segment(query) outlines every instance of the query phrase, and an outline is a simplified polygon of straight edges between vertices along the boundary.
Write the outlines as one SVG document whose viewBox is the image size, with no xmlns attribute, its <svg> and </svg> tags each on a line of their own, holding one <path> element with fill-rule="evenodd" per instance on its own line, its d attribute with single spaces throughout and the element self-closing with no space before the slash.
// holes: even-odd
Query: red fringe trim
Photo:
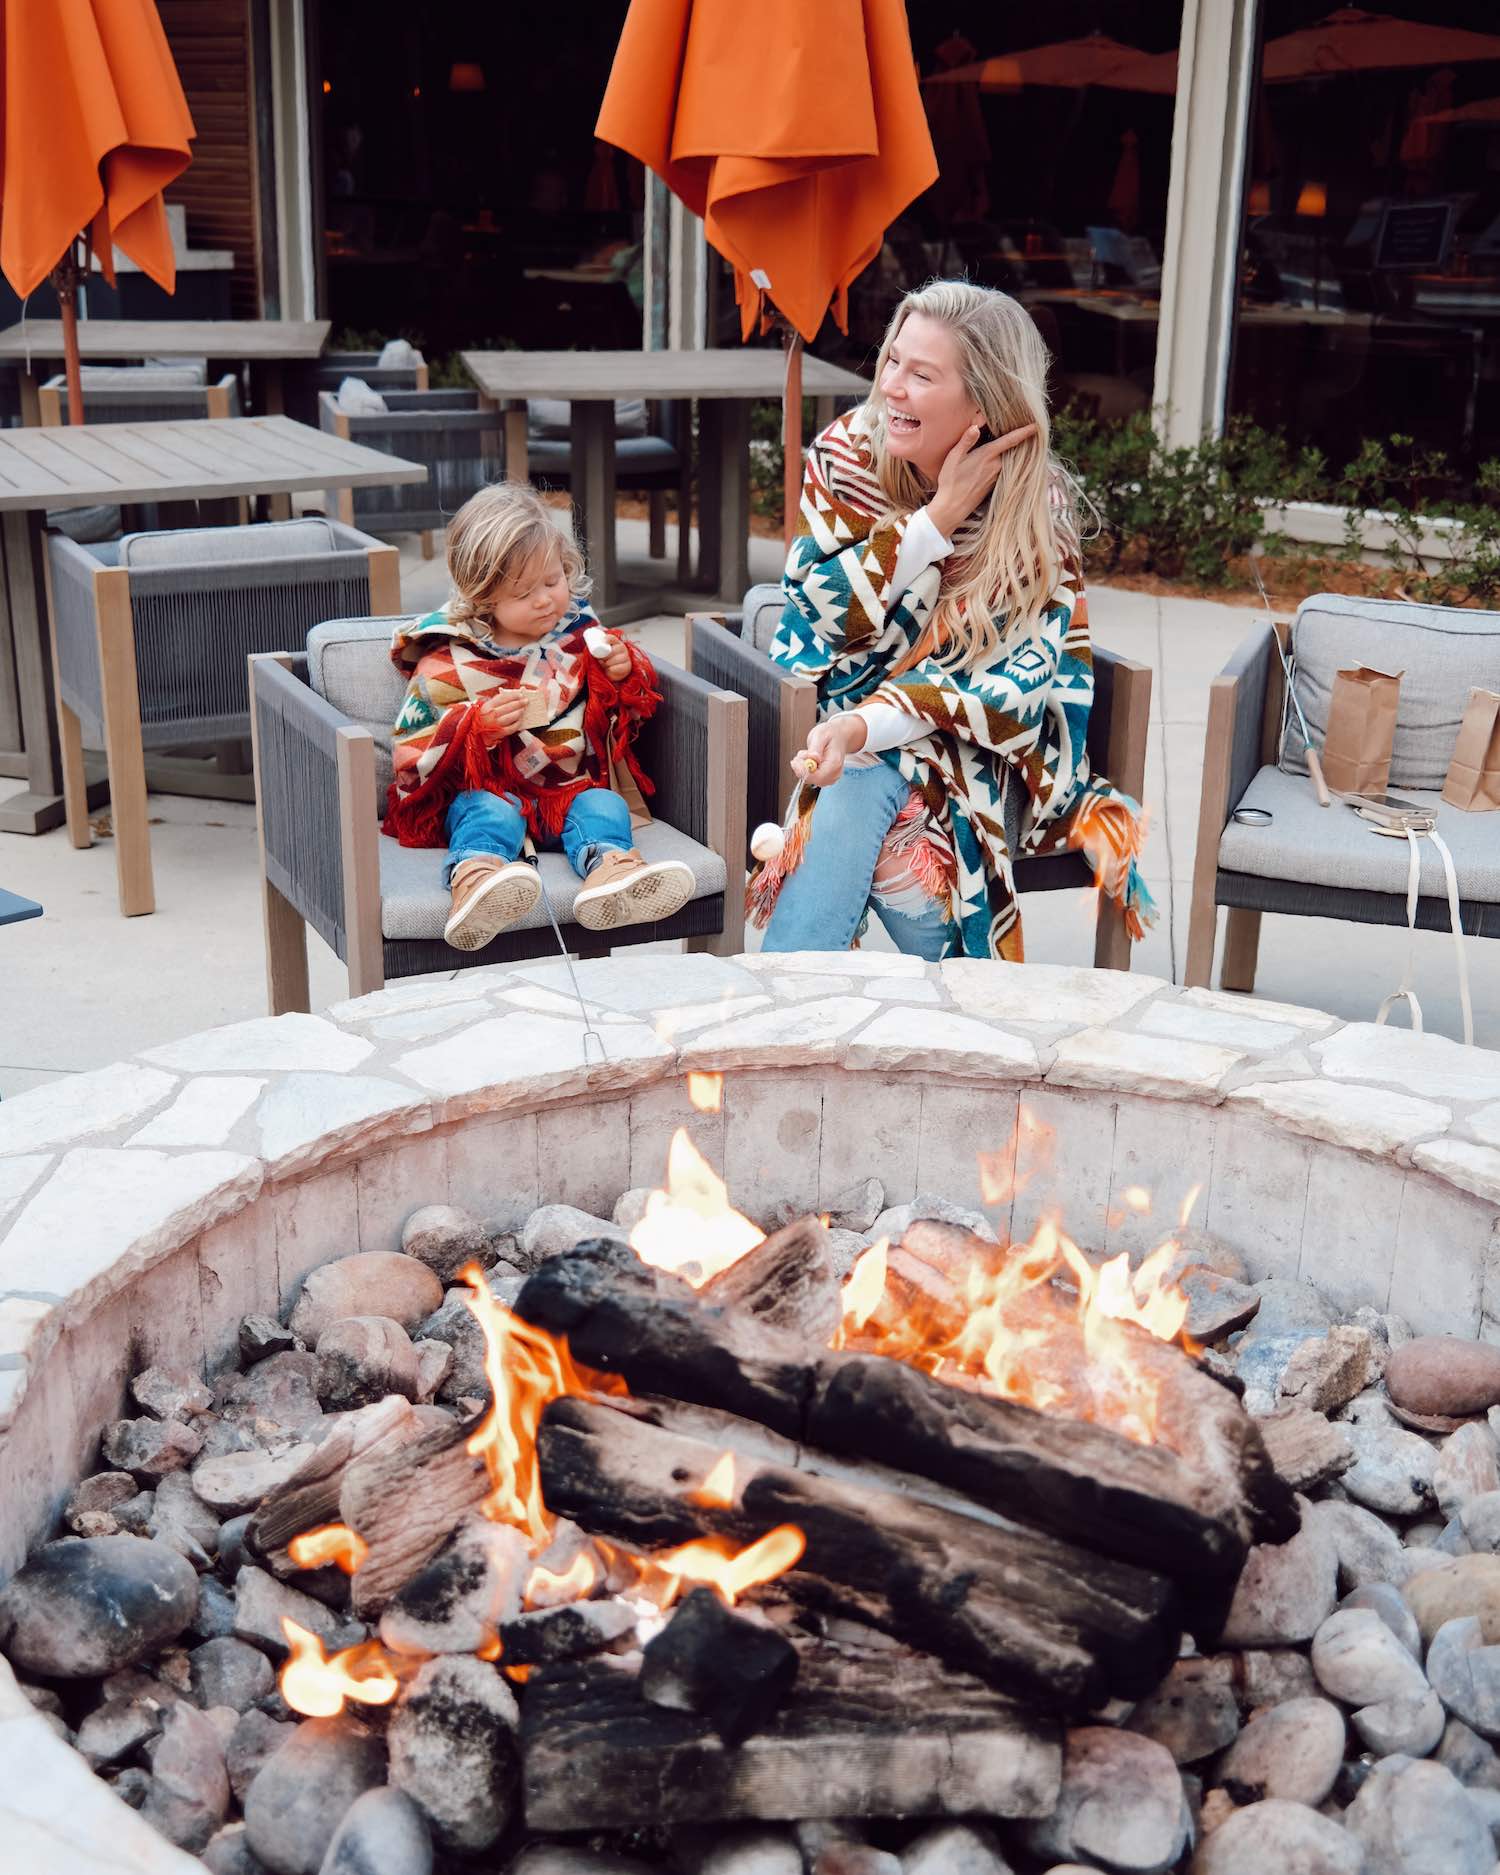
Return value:
<svg viewBox="0 0 1500 1875">
<path fill-rule="evenodd" d="M 812 815 L 820 789 L 802 784 L 792 803 L 785 829 L 786 838 L 782 851 L 774 860 L 759 863 L 752 872 L 746 887 L 746 915 L 756 928 L 762 928 L 768 923 L 785 881 L 802 862 L 811 833 Z"/>
</svg>

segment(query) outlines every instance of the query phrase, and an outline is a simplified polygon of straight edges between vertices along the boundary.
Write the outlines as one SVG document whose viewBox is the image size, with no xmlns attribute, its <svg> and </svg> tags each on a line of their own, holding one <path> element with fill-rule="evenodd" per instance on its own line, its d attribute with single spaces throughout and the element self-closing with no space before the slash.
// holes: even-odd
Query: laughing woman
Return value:
<svg viewBox="0 0 1500 1875">
<path fill-rule="evenodd" d="M 1084 743 L 1093 685 L 1076 522 L 1076 485 L 1049 452 L 1045 346 L 1025 309 L 1002 292 L 944 280 L 905 296 L 887 329 L 870 399 L 826 428 L 809 450 L 800 519 L 785 575 L 786 608 L 770 655 L 787 670 L 818 681 L 821 718 L 795 764 L 799 777 L 782 854 L 754 874 L 750 909 L 770 951 L 849 948 L 873 908 L 900 950 L 930 958 L 961 954 L 1022 959 L 1011 859 L 1077 848 L 1088 856 L 1100 888 L 1121 903 L 1133 938 L 1155 915 L 1137 866 L 1139 808 L 1089 769 Z"/>
</svg>

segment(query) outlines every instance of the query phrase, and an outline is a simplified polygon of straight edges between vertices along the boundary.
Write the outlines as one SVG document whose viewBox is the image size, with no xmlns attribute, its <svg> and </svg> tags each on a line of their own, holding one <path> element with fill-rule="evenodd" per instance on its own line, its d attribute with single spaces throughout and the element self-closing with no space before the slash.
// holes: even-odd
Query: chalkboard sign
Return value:
<svg viewBox="0 0 1500 1875">
<path fill-rule="evenodd" d="M 1450 200 L 1393 204 L 1384 208 L 1374 264 L 1378 267 L 1392 269 L 1439 269 L 1445 263 L 1453 232 L 1455 206 Z"/>
</svg>

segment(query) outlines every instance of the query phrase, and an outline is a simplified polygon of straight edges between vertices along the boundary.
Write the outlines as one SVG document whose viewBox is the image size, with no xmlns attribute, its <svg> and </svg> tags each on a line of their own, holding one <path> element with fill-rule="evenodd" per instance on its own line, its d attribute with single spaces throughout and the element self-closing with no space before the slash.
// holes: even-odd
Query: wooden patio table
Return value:
<svg viewBox="0 0 1500 1875">
<path fill-rule="evenodd" d="M 700 403 L 699 554 L 691 605 L 704 590 L 737 607 L 748 585 L 750 404 L 783 397 L 785 361 L 780 350 L 739 348 L 710 350 L 526 352 L 464 351 L 461 360 L 484 397 L 505 409 L 507 475 L 526 476 L 526 398 L 564 399 L 571 405 L 572 489 L 582 543 L 595 584 L 594 607 L 607 622 L 616 623 L 656 611 L 679 596 L 659 588 L 622 591 L 618 578 L 615 542 L 615 400 L 696 400 Z M 867 379 L 808 355 L 803 362 L 803 391 L 816 400 L 819 426 L 832 419 L 835 398 L 864 399 L 870 388 Z M 687 570 L 679 553 L 679 576 Z"/>
<path fill-rule="evenodd" d="M 36 834 L 61 823 L 63 808 L 45 583 L 44 517 L 47 510 L 93 505 L 217 500 L 261 494 L 401 484 L 426 479 L 426 467 L 332 436 L 282 416 L 0 430 L 0 536 L 5 570 L 0 588 L 0 776 L 24 776 L 29 789 L 0 802 L 0 830 Z"/>
<path fill-rule="evenodd" d="M 319 357 L 327 343 L 330 321 L 82 319 L 78 324 L 79 351 L 82 362 L 142 362 L 148 359 L 195 358 L 249 363 L 258 388 L 257 404 L 260 414 L 280 414 L 284 409 L 283 365 Z M 38 361 L 56 363 L 64 358 L 61 320 L 26 320 L 0 330 L 0 363 L 18 370 L 23 425 L 34 426 L 40 422 Z"/>
</svg>

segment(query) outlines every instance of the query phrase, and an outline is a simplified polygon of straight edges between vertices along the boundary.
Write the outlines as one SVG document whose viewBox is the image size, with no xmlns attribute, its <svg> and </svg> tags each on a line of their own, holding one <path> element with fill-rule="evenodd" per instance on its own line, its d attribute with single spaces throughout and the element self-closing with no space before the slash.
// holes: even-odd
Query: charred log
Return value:
<svg viewBox="0 0 1500 1875">
<path fill-rule="evenodd" d="M 713 1590 L 701 1588 L 690 1593 L 679 1605 L 664 1630 L 646 1645 L 638 1681 L 642 1697 L 656 1706 L 702 1714 L 726 1743 L 737 1744 L 753 1732 L 762 1730 L 782 1703 L 797 1676 L 798 1656 L 791 1641 L 770 1627 L 734 1613 Z"/>
<path fill-rule="evenodd" d="M 838 1283 L 824 1225 L 815 1216 L 801 1218 L 769 1237 L 699 1289 L 699 1300 L 710 1307 L 742 1310 L 773 1328 L 793 1334 L 807 1345 L 826 1345 L 839 1323 L 841 1310 Z"/>
<path fill-rule="evenodd" d="M 339 1493 L 339 1517 L 367 1543 L 369 1552 L 350 1581 L 354 1612 L 364 1618 L 380 1613 L 399 1588 L 432 1558 L 452 1532 L 488 1493 L 489 1483 L 484 1464 L 466 1450 L 471 1425 L 454 1423 L 396 1448 L 373 1452 L 346 1468 Z"/>
</svg>

